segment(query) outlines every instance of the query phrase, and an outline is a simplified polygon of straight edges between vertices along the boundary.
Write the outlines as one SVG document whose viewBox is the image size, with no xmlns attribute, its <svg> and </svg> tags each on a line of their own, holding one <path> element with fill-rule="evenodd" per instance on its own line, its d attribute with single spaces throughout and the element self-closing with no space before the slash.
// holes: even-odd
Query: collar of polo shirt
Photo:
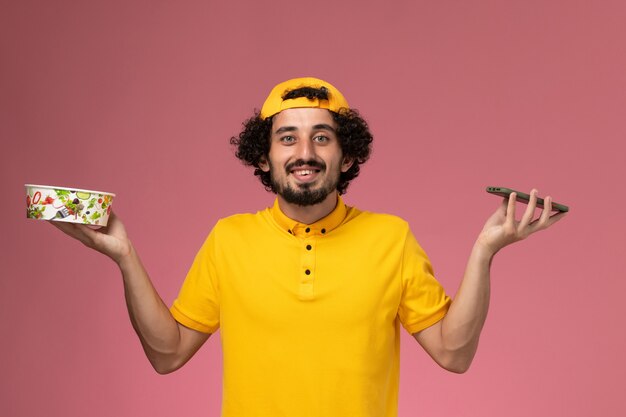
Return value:
<svg viewBox="0 0 626 417">
<path fill-rule="evenodd" d="M 292 219 L 288 217 L 281 211 L 278 203 L 278 199 L 276 199 L 273 206 L 270 210 L 273 218 L 280 227 L 287 232 L 295 236 L 304 237 L 315 235 L 324 235 L 330 232 L 341 224 L 345 219 L 347 215 L 347 209 L 341 197 L 342 196 L 338 196 L 337 204 L 334 210 L 325 217 L 312 224 L 304 224 Z"/>
</svg>

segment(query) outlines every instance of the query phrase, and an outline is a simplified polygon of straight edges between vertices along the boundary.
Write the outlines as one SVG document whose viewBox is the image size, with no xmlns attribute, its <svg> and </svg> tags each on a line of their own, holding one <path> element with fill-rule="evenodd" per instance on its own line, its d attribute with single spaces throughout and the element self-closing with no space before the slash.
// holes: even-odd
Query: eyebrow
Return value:
<svg viewBox="0 0 626 417">
<path fill-rule="evenodd" d="M 313 126 L 313 130 L 317 131 L 318 130 L 327 130 L 333 133 L 337 131 L 331 125 L 323 123 L 319 124 L 317 124 Z M 275 134 L 280 134 L 280 133 L 296 131 L 298 130 L 298 128 L 294 126 L 282 126 L 275 131 Z"/>
</svg>

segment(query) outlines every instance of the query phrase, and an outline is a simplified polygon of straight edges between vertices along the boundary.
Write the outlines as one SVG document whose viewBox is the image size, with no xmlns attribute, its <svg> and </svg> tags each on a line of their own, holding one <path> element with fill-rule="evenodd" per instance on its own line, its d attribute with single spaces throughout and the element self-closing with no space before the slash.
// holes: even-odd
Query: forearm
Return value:
<svg viewBox="0 0 626 417">
<path fill-rule="evenodd" d="M 131 322 L 140 340 L 148 358 L 157 371 L 170 367 L 170 363 L 176 359 L 180 344 L 180 333 L 178 325 L 172 316 L 169 310 L 156 291 L 137 253 L 131 248 L 130 253 L 118 262 L 123 278 L 126 302 Z"/>
<path fill-rule="evenodd" d="M 524 239 L 533 233 L 547 228 L 562 218 L 564 213 L 551 216 L 551 200 L 549 196 L 545 198 L 544 207 L 538 219 L 533 220 L 537 199 L 537 191 L 532 189 L 529 203 L 520 221 L 515 220 L 515 206 L 516 196 L 513 192 L 499 207 L 486 222 L 472 250 L 461 285 L 447 315 L 440 322 L 414 335 L 418 341 L 441 366 L 455 372 L 463 372 L 468 369 L 476 352 L 481 332 L 488 313 L 490 290 L 490 267 L 494 254 L 506 246 Z"/>
<path fill-rule="evenodd" d="M 469 366 L 476 352 L 480 335 L 488 313 L 490 294 L 490 265 L 493 257 L 493 253 L 477 242 L 472 249 L 461 284 L 446 316 L 443 320 L 441 330 L 442 344 L 449 353 L 454 366 L 464 370 Z"/>
<path fill-rule="evenodd" d="M 177 323 L 153 286 L 148 275 L 130 241 L 121 220 L 112 211 L 107 228 L 95 230 L 83 225 L 59 222 L 51 222 L 57 228 L 91 248 L 105 255 L 114 261 L 120 268 L 123 278 L 126 301 L 131 322 L 153 367 L 160 373 L 167 373 L 179 368 L 197 351 L 210 335 L 188 329 Z"/>
</svg>

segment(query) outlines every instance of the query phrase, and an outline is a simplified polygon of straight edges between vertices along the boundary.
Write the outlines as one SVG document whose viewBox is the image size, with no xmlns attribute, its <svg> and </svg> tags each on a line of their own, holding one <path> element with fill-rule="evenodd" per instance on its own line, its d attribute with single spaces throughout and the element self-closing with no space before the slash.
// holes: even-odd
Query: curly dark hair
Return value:
<svg viewBox="0 0 626 417">
<path fill-rule="evenodd" d="M 351 167 L 345 172 L 341 172 L 337 189 L 340 195 L 345 193 L 351 180 L 357 177 L 360 171 L 360 165 L 364 163 L 369 159 L 373 137 L 366 122 L 356 109 L 343 109 L 339 112 L 330 111 L 337 126 L 336 132 L 344 156 L 354 161 Z M 243 123 L 243 129 L 238 136 L 231 137 L 230 141 L 231 145 L 236 146 L 236 157 L 242 161 L 245 165 L 255 167 L 254 175 L 258 176 L 267 191 L 276 192 L 271 182 L 271 174 L 262 170 L 259 166 L 260 162 L 268 157 L 270 146 L 270 140 L 273 118 L 261 119 L 260 114 L 257 110 L 254 115 Z M 327 90 L 323 86 L 319 89 L 308 87 L 304 87 L 285 93 L 283 99 L 307 96 L 308 97 L 327 98 Z"/>
</svg>

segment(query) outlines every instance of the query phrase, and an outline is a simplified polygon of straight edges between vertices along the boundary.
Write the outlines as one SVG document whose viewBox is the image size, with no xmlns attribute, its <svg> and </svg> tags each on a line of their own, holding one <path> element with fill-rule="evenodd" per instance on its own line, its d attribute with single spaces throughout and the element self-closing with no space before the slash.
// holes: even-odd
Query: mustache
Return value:
<svg viewBox="0 0 626 417">
<path fill-rule="evenodd" d="M 325 170 L 327 165 L 323 162 L 318 161 L 314 160 L 305 161 L 305 160 L 300 159 L 288 164 L 286 167 L 286 171 L 289 172 L 295 168 L 303 166 L 308 166 L 312 168 L 316 168 L 321 170 Z"/>
</svg>

